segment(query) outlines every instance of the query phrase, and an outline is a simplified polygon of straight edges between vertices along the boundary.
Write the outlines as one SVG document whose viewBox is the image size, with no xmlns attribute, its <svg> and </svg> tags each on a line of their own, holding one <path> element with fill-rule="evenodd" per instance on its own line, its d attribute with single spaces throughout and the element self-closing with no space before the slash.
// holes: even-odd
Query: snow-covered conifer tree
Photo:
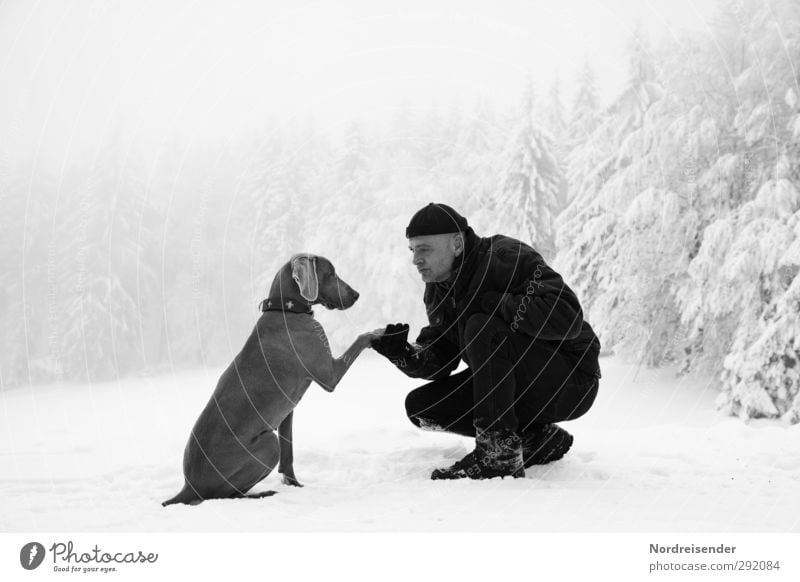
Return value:
<svg viewBox="0 0 800 582">
<path fill-rule="evenodd" d="M 552 258 L 555 251 L 555 240 L 554 221 L 559 209 L 559 192 L 563 179 L 563 173 L 554 154 L 553 138 L 533 119 L 534 106 L 533 89 L 530 83 L 526 89 L 521 110 L 503 155 L 505 162 L 500 175 L 501 182 L 491 210 L 494 216 L 497 231 L 513 236 L 533 246 L 546 258 Z"/>
</svg>

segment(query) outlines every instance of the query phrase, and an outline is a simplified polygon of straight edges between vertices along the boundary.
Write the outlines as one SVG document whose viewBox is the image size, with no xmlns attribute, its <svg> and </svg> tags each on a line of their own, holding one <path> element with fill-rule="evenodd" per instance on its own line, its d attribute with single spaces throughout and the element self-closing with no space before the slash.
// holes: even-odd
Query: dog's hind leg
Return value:
<svg viewBox="0 0 800 582">
<path fill-rule="evenodd" d="M 249 453 L 252 455 L 237 473 L 231 477 L 230 481 L 244 497 L 264 497 L 275 493 L 275 491 L 252 494 L 246 492 L 269 475 L 279 463 L 280 455 L 280 448 L 277 436 L 272 431 L 260 434 L 256 442 L 251 442 L 248 447 Z"/>
<path fill-rule="evenodd" d="M 258 499 L 268 497 L 276 494 L 278 492 L 273 490 L 268 490 L 258 493 L 247 494 L 242 497 L 250 499 Z"/>
</svg>

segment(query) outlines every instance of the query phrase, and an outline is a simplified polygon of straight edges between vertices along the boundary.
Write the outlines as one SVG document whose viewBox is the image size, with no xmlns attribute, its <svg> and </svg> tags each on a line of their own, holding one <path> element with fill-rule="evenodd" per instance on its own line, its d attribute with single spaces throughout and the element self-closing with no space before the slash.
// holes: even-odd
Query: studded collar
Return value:
<svg viewBox="0 0 800 582">
<path fill-rule="evenodd" d="M 280 298 L 272 298 L 268 297 L 260 302 L 259 307 L 262 312 L 273 311 L 278 311 L 305 314 L 314 314 L 310 306 L 297 300 L 289 299 L 285 299 L 282 302 Z"/>
</svg>

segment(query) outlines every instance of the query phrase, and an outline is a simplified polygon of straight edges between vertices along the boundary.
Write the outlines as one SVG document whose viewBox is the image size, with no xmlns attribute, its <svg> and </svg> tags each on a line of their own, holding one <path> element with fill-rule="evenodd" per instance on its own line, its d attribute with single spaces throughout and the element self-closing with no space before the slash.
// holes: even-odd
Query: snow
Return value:
<svg viewBox="0 0 800 582">
<path fill-rule="evenodd" d="M 486 531 L 745 531 L 771 532 L 800 531 L 800 425 L 764 420 L 745 422 L 722 415 L 714 409 L 718 380 L 675 376 L 673 369 L 649 370 L 604 357 L 600 394 L 594 408 L 583 418 L 562 425 L 575 435 L 573 450 L 561 461 L 528 470 L 525 480 L 434 482 L 427 478 L 434 467 L 452 463 L 471 449 L 471 439 L 415 429 L 404 416 L 403 397 L 418 382 L 405 377 L 371 351 L 360 358 L 332 395 L 313 385 L 295 412 L 295 470 L 304 488 L 283 487 L 277 475 L 270 475 L 256 490 L 276 489 L 279 495 L 257 500 L 211 500 L 196 507 L 159 505 L 181 488 L 181 453 L 192 424 L 213 389 L 220 369 L 205 369 L 96 385 L 44 386 L 1 391 L 0 454 L 0 530 L 5 531 Z"/>
</svg>

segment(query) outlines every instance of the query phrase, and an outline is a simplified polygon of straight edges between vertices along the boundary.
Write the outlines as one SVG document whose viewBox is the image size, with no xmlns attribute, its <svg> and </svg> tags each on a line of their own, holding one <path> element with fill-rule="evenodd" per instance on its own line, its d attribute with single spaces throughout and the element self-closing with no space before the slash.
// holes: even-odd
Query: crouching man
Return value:
<svg viewBox="0 0 800 582">
<path fill-rule="evenodd" d="M 561 459 L 573 443 L 573 436 L 554 423 L 578 418 L 587 412 L 595 400 L 601 375 L 598 360 L 600 344 L 573 292 L 532 247 L 506 236 L 477 237 L 465 218 L 447 205 L 432 203 L 415 213 L 406 230 L 414 265 L 425 283 L 424 300 L 429 322 L 412 345 L 408 341 L 408 324 L 390 324 L 372 346 L 409 377 L 433 380 L 407 394 L 406 408 L 409 419 L 421 429 L 446 431 L 475 438 L 475 450 L 450 467 L 433 470 L 432 479 L 524 477 L 524 468 Z M 462 358 L 469 367 L 451 376 Z"/>
</svg>

